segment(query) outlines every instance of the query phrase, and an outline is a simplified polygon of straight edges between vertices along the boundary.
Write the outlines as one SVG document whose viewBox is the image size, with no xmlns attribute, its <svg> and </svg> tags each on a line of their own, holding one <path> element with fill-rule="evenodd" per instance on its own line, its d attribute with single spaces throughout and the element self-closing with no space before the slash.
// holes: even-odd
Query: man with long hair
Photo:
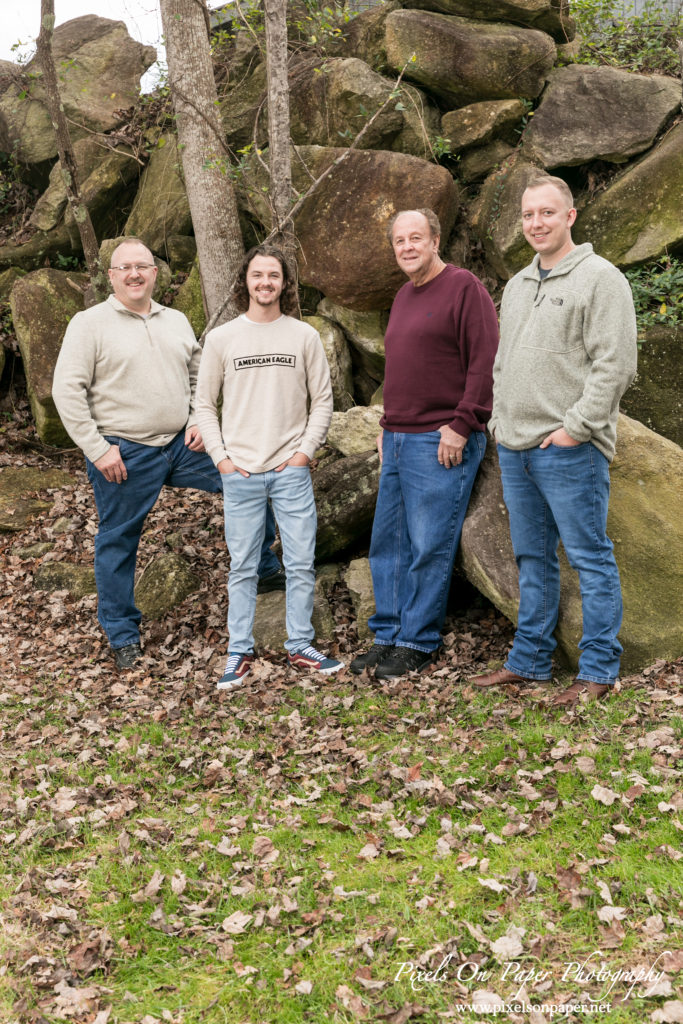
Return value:
<svg viewBox="0 0 683 1024">
<path fill-rule="evenodd" d="M 319 652 L 313 644 L 314 634 L 311 622 L 315 583 L 314 560 L 317 520 L 309 463 L 327 435 L 333 407 L 329 369 L 320 337 L 314 329 L 291 315 L 296 312 L 296 284 L 283 253 L 273 246 L 262 244 L 248 251 L 232 291 L 236 304 L 243 312 L 236 319 L 208 333 L 200 365 L 196 413 L 206 448 L 222 477 L 225 507 L 225 533 L 230 556 L 228 625 L 229 645 L 227 662 L 218 689 L 229 690 L 240 686 L 250 671 L 254 658 L 253 626 L 257 588 L 257 563 L 270 499 L 281 536 L 286 577 L 286 617 L 288 662 L 294 666 L 333 674 L 343 667 L 342 663 Z M 218 398 L 223 393 L 222 420 L 218 416 Z"/>
</svg>

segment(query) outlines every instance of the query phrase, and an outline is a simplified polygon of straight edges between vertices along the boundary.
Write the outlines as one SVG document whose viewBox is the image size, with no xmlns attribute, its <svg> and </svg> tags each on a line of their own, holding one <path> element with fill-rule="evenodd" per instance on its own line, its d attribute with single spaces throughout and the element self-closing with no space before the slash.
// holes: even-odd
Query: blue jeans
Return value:
<svg viewBox="0 0 683 1024">
<path fill-rule="evenodd" d="M 437 454 L 441 436 L 438 430 L 418 434 L 383 431 L 383 459 L 369 555 L 373 582 L 376 611 L 369 621 L 369 627 L 375 634 L 375 644 L 402 646 L 429 653 L 441 646 L 440 631 L 443 625 L 454 560 L 474 481 L 486 447 L 486 438 L 482 432 L 473 432 L 466 443 L 460 465 L 447 468 L 439 464 Z"/>
<path fill-rule="evenodd" d="M 95 573 L 98 596 L 98 619 L 114 650 L 138 641 L 141 615 L 134 602 L 134 583 L 137 551 L 145 519 L 155 504 L 164 485 L 175 487 L 190 487 L 214 493 L 222 492 L 221 477 L 207 453 L 193 452 L 184 444 L 184 429 L 166 446 L 162 448 L 137 443 L 109 435 L 106 440 L 118 446 L 128 474 L 127 480 L 119 484 L 107 481 L 101 472 L 86 458 L 86 468 L 93 490 L 99 518 L 99 526 L 95 541 Z M 270 549 L 275 537 L 274 523 L 271 512 L 261 555 L 260 573 L 266 577 L 279 570 L 278 559 Z"/>
<path fill-rule="evenodd" d="M 517 628 L 512 648 L 504 667 L 527 678 L 545 680 L 552 675 L 552 653 L 556 645 L 553 632 L 557 623 L 560 594 L 560 575 L 557 548 L 561 538 L 570 565 L 578 571 L 583 610 L 583 632 L 577 679 L 611 685 L 617 677 L 622 649 L 617 637 L 623 615 L 619 574 L 606 528 L 609 493 L 609 466 L 606 457 L 591 443 L 571 447 L 554 446 L 516 451 L 497 445 L 505 500 L 509 513 L 511 538 L 519 573 L 520 602 Z"/>
<path fill-rule="evenodd" d="M 315 578 L 314 564 L 317 518 L 310 471 L 308 466 L 288 466 L 279 473 L 273 470 L 244 477 L 238 471 L 222 475 L 225 511 L 225 536 L 230 555 L 228 623 L 230 653 L 252 653 L 254 649 L 253 625 L 257 591 L 257 566 L 263 542 L 269 498 L 279 527 L 286 578 L 286 626 L 288 639 L 284 647 L 290 652 L 312 643 L 314 634 L 311 621 L 313 609 Z"/>
</svg>

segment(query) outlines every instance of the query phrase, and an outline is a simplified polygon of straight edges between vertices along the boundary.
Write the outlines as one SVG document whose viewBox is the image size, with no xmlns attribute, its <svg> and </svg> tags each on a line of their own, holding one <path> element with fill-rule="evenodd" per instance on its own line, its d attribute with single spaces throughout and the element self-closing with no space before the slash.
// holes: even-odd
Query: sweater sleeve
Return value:
<svg viewBox="0 0 683 1024">
<path fill-rule="evenodd" d="M 631 290 L 625 277 L 611 265 L 600 274 L 596 274 L 591 292 L 587 298 L 584 316 L 584 347 L 591 364 L 581 396 L 566 412 L 563 425 L 568 434 L 580 443 L 588 441 L 596 434 L 600 434 L 612 417 L 621 397 L 635 376 L 637 363 L 637 330 L 635 312 Z"/>
<path fill-rule="evenodd" d="M 218 414 L 218 398 L 222 390 L 224 377 L 224 366 L 221 353 L 223 348 L 216 331 L 210 331 L 206 338 L 199 365 L 196 389 L 195 418 L 201 434 L 205 449 L 216 466 L 221 461 L 229 457 L 224 445 Z"/>
<path fill-rule="evenodd" d="M 463 395 L 448 426 L 467 439 L 472 431 L 482 431 L 490 417 L 492 406 L 492 369 L 498 345 L 498 321 L 494 305 L 487 291 L 477 279 L 473 278 L 469 284 L 461 307 L 459 330 L 465 368 L 465 386 Z"/>
<path fill-rule="evenodd" d="M 97 342 L 83 314 L 78 312 L 68 324 L 55 367 L 53 379 L 52 397 L 63 424 L 69 435 L 90 461 L 94 463 L 107 453 L 111 446 L 99 432 L 88 402 L 88 393 L 94 378 L 97 356 Z"/>
<path fill-rule="evenodd" d="M 299 443 L 296 448 L 312 459 L 316 451 L 325 441 L 331 420 L 333 408 L 333 398 L 329 366 L 319 334 L 312 329 L 311 340 L 307 340 L 305 350 L 307 386 L 309 398 L 309 407 L 306 427 Z"/>
</svg>

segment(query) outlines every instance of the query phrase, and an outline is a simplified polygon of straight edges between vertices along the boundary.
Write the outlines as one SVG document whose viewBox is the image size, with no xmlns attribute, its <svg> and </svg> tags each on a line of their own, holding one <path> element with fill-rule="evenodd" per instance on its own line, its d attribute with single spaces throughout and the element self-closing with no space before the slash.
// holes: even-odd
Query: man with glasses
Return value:
<svg viewBox="0 0 683 1024">
<path fill-rule="evenodd" d="M 113 650 L 117 669 L 130 669 L 141 657 L 139 625 L 142 617 L 134 602 L 134 582 L 137 550 L 145 519 L 155 504 L 163 485 L 194 488 L 222 494 L 221 477 L 206 452 L 194 416 L 195 389 L 201 351 L 187 318 L 181 313 L 152 300 L 157 273 L 152 253 L 139 238 L 127 238 L 113 251 L 109 276 L 114 292 L 106 301 L 75 315 L 68 326 L 54 372 L 53 398 L 65 428 L 85 456 L 100 522 L 95 540 L 95 570 L 98 599 L 98 618 Z M 264 589 L 284 589 L 284 575 L 271 547 L 275 534 L 270 510 L 259 570 Z"/>
</svg>

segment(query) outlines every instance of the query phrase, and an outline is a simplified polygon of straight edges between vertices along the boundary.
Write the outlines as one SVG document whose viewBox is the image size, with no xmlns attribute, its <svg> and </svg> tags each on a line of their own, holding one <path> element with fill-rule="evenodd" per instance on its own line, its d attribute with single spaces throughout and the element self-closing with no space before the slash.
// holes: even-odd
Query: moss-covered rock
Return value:
<svg viewBox="0 0 683 1024">
<path fill-rule="evenodd" d="M 17 280 L 25 275 L 25 271 L 18 267 L 11 267 L 0 273 L 0 302 L 7 302 L 14 284 Z"/>
<path fill-rule="evenodd" d="M 535 98 L 542 90 L 545 77 L 556 59 L 556 47 L 550 36 L 542 32 L 506 24 L 479 21 L 424 11 L 400 10 L 390 14 L 386 21 L 386 50 L 389 63 L 397 72 L 406 67 L 405 75 L 455 107 L 486 100 L 516 98 Z"/>
<path fill-rule="evenodd" d="M 564 43 L 573 38 L 575 33 L 575 25 L 569 13 L 570 5 L 562 0 L 501 0 L 488 0 L 484 3 L 479 0 L 410 0 L 411 7 L 474 19 L 507 22 L 542 30 L 558 41 Z"/>
<path fill-rule="evenodd" d="M 333 413 L 327 440 L 328 444 L 346 456 L 376 451 L 376 439 L 380 431 L 379 421 L 383 414 L 382 406 L 374 405 L 369 407 L 357 406 L 352 408 L 345 412 L 337 412 Z"/>
<path fill-rule="evenodd" d="M 257 146 L 267 146 L 268 139 L 267 105 L 264 101 L 266 96 L 266 66 L 262 63 L 250 69 L 243 77 L 235 80 L 236 84 L 220 98 L 220 116 L 229 144 L 236 150 L 248 146 L 253 142 L 256 118 L 259 114 L 259 123 L 256 138 Z"/>
<path fill-rule="evenodd" d="M 23 532 L 34 518 L 45 513 L 50 508 L 51 502 L 35 497 L 34 492 L 74 485 L 76 481 L 61 470 L 26 466 L 0 468 L 0 532 Z"/>
<path fill-rule="evenodd" d="M 52 383 L 55 364 L 68 322 L 78 312 L 84 308 L 83 293 L 78 289 L 86 284 L 86 275 L 48 269 L 32 271 L 15 282 L 11 292 L 10 301 L 14 325 L 22 357 L 31 407 L 38 434 L 43 441 L 49 444 L 69 447 L 73 445 L 60 420 L 52 399 Z"/>
<path fill-rule="evenodd" d="M 86 14 L 59 25 L 54 30 L 52 48 L 59 75 L 60 102 L 69 121 L 69 128 L 73 141 L 96 132 L 107 132 L 125 120 L 125 110 L 138 100 L 140 78 L 156 59 L 156 49 L 141 44 L 131 38 L 123 21 L 117 21 Z M 29 164 L 51 159 L 57 154 L 56 138 L 47 109 L 39 58 L 35 57 L 25 68 L 18 68 L 15 78 L 0 96 L 0 151 L 14 154 L 18 161 Z"/>
<path fill-rule="evenodd" d="M 96 593 L 95 573 L 94 568 L 60 561 L 55 561 L 41 564 L 36 570 L 33 579 L 33 585 L 36 590 L 47 591 L 66 590 L 79 599 L 89 594 Z"/>
<path fill-rule="evenodd" d="M 643 75 L 605 66 L 576 65 L 552 69 L 540 103 L 524 134 L 523 150 L 527 158 L 547 168 L 575 165 L 597 160 L 621 163 L 649 148 L 664 125 L 681 108 L 681 82 L 661 75 Z"/>
<path fill-rule="evenodd" d="M 516 130 L 520 129 L 526 109 L 525 104 L 519 99 L 485 101 L 470 104 L 462 108 L 444 113 L 441 120 L 441 133 L 450 142 L 452 152 L 460 152 L 475 146 L 483 146 L 498 137 L 509 143 L 517 141 Z"/>
<path fill-rule="evenodd" d="M 574 231 L 575 241 L 591 241 L 600 255 L 619 266 L 627 267 L 659 258 L 666 253 L 678 250 L 683 243 L 683 218 L 681 214 L 681 196 L 683 192 L 683 123 L 679 123 L 649 152 L 621 175 L 591 202 L 578 216 Z"/>
<path fill-rule="evenodd" d="M 303 319 L 319 332 L 330 370 L 335 410 L 344 411 L 353 407 L 353 385 L 351 356 L 346 338 L 340 327 L 325 317 L 319 316 L 310 316 Z"/>
<path fill-rule="evenodd" d="M 173 308 L 178 310 L 185 314 L 189 321 L 197 338 L 199 338 L 205 329 L 207 321 L 204 306 L 198 263 L 195 261 L 187 278 L 178 290 L 172 304 Z"/>
<path fill-rule="evenodd" d="M 622 673 L 637 672 L 659 658 L 678 658 L 683 651 L 683 595 L 679 578 L 683 555 L 683 540 L 680 530 L 680 496 L 683 485 L 683 450 L 631 418 L 619 416 L 617 450 L 611 471 L 611 492 L 608 527 L 621 577 L 624 606 L 623 624 L 619 636 L 624 649 Z M 491 445 L 479 473 L 462 533 L 461 556 L 468 579 L 510 619 L 516 622 L 518 602 L 518 576 L 509 535 L 508 515 L 503 500 L 497 459 Z M 562 555 L 560 616 L 557 629 L 558 655 L 575 670 L 581 633 L 581 602 L 577 576 Z"/>
<path fill-rule="evenodd" d="M 281 649 L 287 640 L 286 621 L 286 592 L 276 591 L 268 594 L 260 595 L 257 599 L 254 621 L 254 639 L 257 648 Z M 331 582 L 339 578 L 339 567 L 330 565 L 317 568 L 312 623 L 316 641 L 331 642 L 335 637 L 335 619 L 327 596 Z"/>
<path fill-rule="evenodd" d="M 351 561 L 344 575 L 344 580 L 348 588 L 356 618 L 357 631 L 360 642 L 373 637 L 368 625 L 368 619 L 375 613 L 375 605 L 374 592 L 369 562 L 367 558 L 359 558 Z"/>
<path fill-rule="evenodd" d="M 29 271 L 40 267 L 51 261 L 61 257 L 80 257 L 82 253 L 82 247 L 79 240 L 77 244 L 72 243 L 70 230 L 61 222 L 58 227 L 47 232 L 38 231 L 29 239 L 25 242 L 0 244 L 0 269 L 14 267 Z"/>
<path fill-rule="evenodd" d="M 326 298 L 318 306 L 319 314 L 328 318 L 340 326 L 356 354 L 357 359 L 372 379 L 378 383 L 383 380 L 385 365 L 384 337 L 389 315 L 388 311 L 356 312 Z"/>
<path fill-rule="evenodd" d="M 516 154 L 504 161 L 503 165 L 486 179 L 470 212 L 470 225 L 482 243 L 490 264 L 500 277 L 508 279 L 530 262 L 534 254 L 524 237 L 521 221 L 521 198 L 529 183 L 542 172 L 534 165 L 523 160 Z"/>
<path fill-rule="evenodd" d="M 621 400 L 622 411 L 644 424 L 654 431 L 679 445 L 683 445 L 683 327 L 667 327 L 662 325 L 649 328 L 645 333 L 638 355 L 638 371 L 635 379 Z"/>
<path fill-rule="evenodd" d="M 125 226 L 124 233 L 142 238 L 151 250 L 166 259 L 170 259 L 168 241 L 171 235 L 187 236 L 191 234 L 192 224 L 189 204 L 186 193 L 176 135 L 168 132 L 160 135 L 150 155 L 149 161 L 141 177 L 132 210 Z"/>
<path fill-rule="evenodd" d="M 469 183 L 476 181 L 484 177 L 500 165 L 513 154 L 514 150 L 510 145 L 501 139 L 497 139 L 481 147 L 475 147 L 463 155 L 459 164 L 459 176 L 464 182 Z"/>
<path fill-rule="evenodd" d="M 143 572 L 135 588 L 135 602 L 144 616 L 151 619 L 160 619 L 200 588 L 200 580 L 192 571 L 187 561 L 175 552 L 166 552 L 153 559 Z"/>
<path fill-rule="evenodd" d="M 321 466 L 312 474 L 318 517 L 316 558 L 322 561 L 330 560 L 339 552 L 369 534 L 373 519 L 379 481 L 379 456 L 375 453 L 349 456 Z"/>
</svg>

